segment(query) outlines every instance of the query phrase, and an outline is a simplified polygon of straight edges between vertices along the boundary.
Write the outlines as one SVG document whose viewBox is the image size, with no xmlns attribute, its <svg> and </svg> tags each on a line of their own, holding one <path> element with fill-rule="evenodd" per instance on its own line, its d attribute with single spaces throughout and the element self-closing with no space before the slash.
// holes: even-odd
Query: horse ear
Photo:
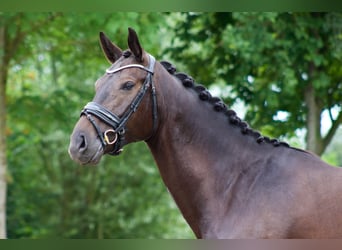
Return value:
<svg viewBox="0 0 342 250">
<path fill-rule="evenodd" d="M 140 44 L 137 34 L 134 29 L 130 28 L 128 28 L 129 33 L 128 38 L 128 45 L 131 51 L 134 55 L 139 63 L 143 61 L 143 50 Z"/>
<path fill-rule="evenodd" d="M 110 41 L 110 39 L 102 32 L 99 33 L 101 47 L 105 55 L 109 62 L 113 63 L 120 58 L 122 54 L 122 50 Z"/>
</svg>

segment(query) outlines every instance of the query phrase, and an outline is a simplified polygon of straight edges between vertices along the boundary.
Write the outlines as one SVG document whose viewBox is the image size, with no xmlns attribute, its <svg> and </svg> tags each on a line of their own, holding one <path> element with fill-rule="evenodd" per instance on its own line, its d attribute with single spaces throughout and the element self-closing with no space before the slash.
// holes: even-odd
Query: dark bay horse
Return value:
<svg viewBox="0 0 342 250">
<path fill-rule="evenodd" d="M 193 79 L 186 74 L 178 73 L 170 63 L 157 61 L 143 49 L 134 30 L 129 29 L 128 42 L 129 50 L 123 51 L 109 40 L 104 34 L 100 32 L 100 42 L 105 55 L 112 65 L 96 83 L 96 94 L 92 101 L 85 106 L 71 136 L 69 152 L 72 159 L 81 164 L 97 164 L 104 154 L 118 155 L 127 143 L 144 140 L 152 152 L 163 179 L 184 217 L 198 238 L 342 238 L 342 171 L 327 164 L 314 154 L 291 147 L 285 143 L 265 137 L 253 130 L 218 98 L 214 97 L 203 87 L 194 83 Z"/>
</svg>

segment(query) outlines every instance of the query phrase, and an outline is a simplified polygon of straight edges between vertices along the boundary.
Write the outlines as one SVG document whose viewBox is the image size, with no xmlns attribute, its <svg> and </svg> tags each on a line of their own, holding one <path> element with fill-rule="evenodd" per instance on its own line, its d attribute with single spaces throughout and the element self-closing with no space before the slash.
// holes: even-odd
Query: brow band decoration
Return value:
<svg viewBox="0 0 342 250">
<path fill-rule="evenodd" d="M 130 65 L 126 65 L 115 69 L 110 69 L 110 68 L 106 70 L 106 73 L 109 74 L 113 74 L 122 70 L 130 68 L 139 68 L 146 71 L 147 72 L 153 74 L 154 72 L 142 65 L 138 64 L 128 64 Z"/>
</svg>

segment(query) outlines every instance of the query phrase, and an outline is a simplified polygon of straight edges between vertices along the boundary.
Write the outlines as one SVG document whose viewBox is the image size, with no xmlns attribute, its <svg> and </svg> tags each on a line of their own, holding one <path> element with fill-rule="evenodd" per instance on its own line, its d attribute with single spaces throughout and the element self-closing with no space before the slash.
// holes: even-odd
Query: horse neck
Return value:
<svg viewBox="0 0 342 250">
<path fill-rule="evenodd" d="M 159 122 L 158 131 L 152 140 L 148 141 L 148 145 L 155 159 L 164 182 L 169 190 L 187 221 L 195 233 L 197 237 L 202 237 L 204 233 L 201 228 L 207 228 L 212 216 L 218 218 L 217 214 L 224 212 L 221 203 L 228 202 L 228 198 L 222 199 L 222 192 L 232 183 L 238 179 L 244 165 L 242 161 L 247 161 L 242 152 L 248 151 L 251 139 L 244 136 L 233 126 L 229 124 L 227 117 L 223 114 L 215 112 L 211 104 L 199 100 L 198 95 L 192 90 L 185 89 L 180 81 L 169 75 L 163 68 L 161 73 L 155 75 L 158 83 L 157 87 Z"/>
</svg>

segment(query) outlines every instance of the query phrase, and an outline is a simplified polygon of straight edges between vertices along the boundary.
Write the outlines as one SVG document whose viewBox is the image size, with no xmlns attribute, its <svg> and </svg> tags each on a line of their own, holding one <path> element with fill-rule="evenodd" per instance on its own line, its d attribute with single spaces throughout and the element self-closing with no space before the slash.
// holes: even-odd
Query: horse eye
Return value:
<svg viewBox="0 0 342 250">
<path fill-rule="evenodd" d="M 121 89 L 124 90 L 131 90 L 135 85 L 135 83 L 130 81 L 127 81 L 129 82 L 125 82 L 122 86 Z"/>
</svg>

